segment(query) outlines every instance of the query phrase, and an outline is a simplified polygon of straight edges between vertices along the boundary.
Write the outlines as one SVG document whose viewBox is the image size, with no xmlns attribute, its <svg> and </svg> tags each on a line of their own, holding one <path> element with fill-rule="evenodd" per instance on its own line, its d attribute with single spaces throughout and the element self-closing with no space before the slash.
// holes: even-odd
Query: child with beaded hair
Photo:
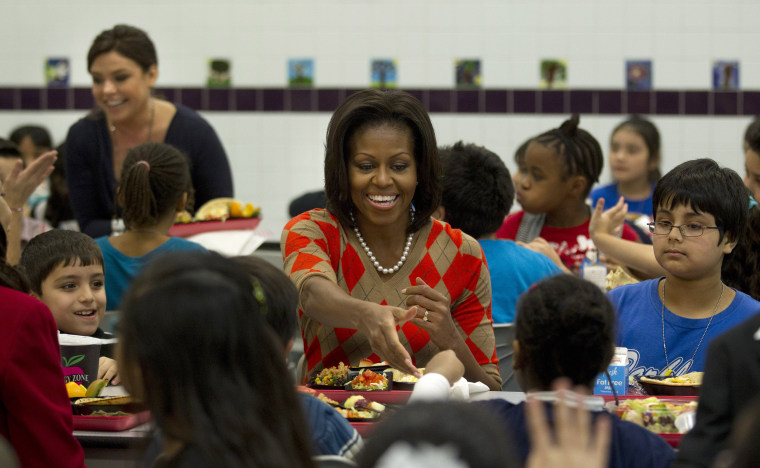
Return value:
<svg viewBox="0 0 760 468">
<path fill-rule="evenodd" d="M 119 308 L 122 296 L 133 279 L 146 263 L 165 252 L 183 250 L 206 250 L 201 245 L 184 239 L 169 236 L 168 231 L 174 223 L 176 214 L 192 203 L 193 190 L 187 160 L 182 152 L 170 145 L 162 143 L 146 143 L 129 150 L 123 165 L 121 183 L 117 196 L 121 207 L 126 230 L 123 234 L 111 237 L 106 236 L 95 239 L 103 253 L 106 275 L 107 310 L 115 310 Z"/>
<path fill-rule="evenodd" d="M 629 375 L 659 375 L 671 371 L 674 375 L 703 370 L 707 348 L 714 337 L 760 312 L 760 302 L 724 284 L 722 277 L 722 266 L 725 257 L 733 251 L 745 228 L 748 213 L 747 192 L 740 177 L 731 169 L 719 167 L 715 160 L 697 159 L 680 164 L 660 179 L 653 194 L 654 222 L 648 225 L 652 233 L 655 258 L 665 272 L 665 276 L 635 284 L 618 287 L 609 292 L 609 296 L 618 313 L 619 325 L 617 345 L 628 348 Z"/>
<path fill-rule="evenodd" d="M 528 243 L 540 237 L 548 242 L 569 270 L 577 272 L 588 251 L 594 247 L 589 235 L 590 208 L 585 202 L 593 183 L 597 182 L 603 166 L 602 150 L 596 139 L 588 132 L 578 127 L 580 118 L 576 113 L 562 124 L 559 128 L 550 130 L 532 139 L 524 152 L 516 154 L 518 170 L 513 177 L 515 185 L 517 202 L 521 204 L 523 211 L 509 215 L 495 236 L 499 238 Z M 638 236 L 632 228 L 624 225 L 622 237 L 629 240 L 637 240 Z"/>
</svg>

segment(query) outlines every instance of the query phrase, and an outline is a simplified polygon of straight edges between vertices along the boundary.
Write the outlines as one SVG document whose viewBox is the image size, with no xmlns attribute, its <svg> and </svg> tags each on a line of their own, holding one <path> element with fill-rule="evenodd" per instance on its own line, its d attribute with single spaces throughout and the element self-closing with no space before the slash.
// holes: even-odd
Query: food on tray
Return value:
<svg viewBox="0 0 760 468">
<path fill-rule="evenodd" d="M 80 398 L 74 402 L 75 405 L 98 406 L 102 406 L 123 405 L 128 404 L 133 402 L 132 396 L 125 396 L 102 397 Z"/>
<path fill-rule="evenodd" d="M 184 210 L 182 211 L 177 213 L 175 217 L 175 223 L 189 223 L 193 221 L 192 216 L 188 211 Z"/>
<path fill-rule="evenodd" d="M 69 398 L 81 398 L 86 396 L 87 388 L 83 385 L 77 382 L 71 382 L 66 383 L 66 387 L 68 394 Z"/>
<path fill-rule="evenodd" d="M 378 413 L 384 412 L 386 408 L 383 404 L 372 401 L 365 398 L 360 395 L 354 395 L 346 399 L 342 406 L 348 409 L 369 409 Z"/>
<path fill-rule="evenodd" d="M 97 379 L 90 383 L 90 384 L 87 388 L 86 392 L 85 397 L 96 397 L 100 396 L 100 395 L 107 384 L 109 380 L 103 379 Z"/>
<path fill-rule="evenodd" d="M 200 207 L 196 212 L 193 221 L 224 221 L 230 218 L 251 218 L 259 215 L 261 208 L 248 203 L 244 203 L 233 198 L 224 197 L 210 200 Z"/>
<path fill-rule="evenodd" d="M 698 386 L 702 384 L 703 372 L 692 372 L 679 376 L 660 378 L 658 377 L 652 378 L 645 376 L 640 377 L 640 381 L 657 384 L 676 386 Z"/>
<path fill-rule="evenodd" d="M 612 407 L 615 413 L 619 415 L 621 419 L 635 423 L 655 433 L 680 433 L 675 424 L 676 418 L 682 413 L 696 410 L 697 402 L 676 399 L 662 400 L 655 397 L 650 397 L 645 399 L 630 399 L 622 400 L 617 408 Z"/>
<path fill-rule="evenodd" d="M 131 414 L 123 411 L 105 412 L 107 411 L 97 410 L 89 414 L 89 416 L 98 416 L 113 417 L 128 416 Z"/>
<path fill-rule="evenodd" d="M 354 390 L 365 390 L 369 391 L 380 390 L 388 390 L 388 379 L 382 374 L 373 372 L 372 370 L 364 370 L 359 373 L 350 383 L 351 388 Z"/>
<path fill-rule="evenodd" d="M 622 285 L 638 283 L 639 281 L 632 277 L 621 267 L 617 267 L 616 269 L 607 274 L 606 278 L 605 287 L 608 291 Z"/>
<path fill-rule="evenodd" d="M 418 378 L 412 375 L 403 372 L 394 368 L 390 368 L 387 370 L 393 373 L 393 383 L 414 383 L 418 381 Z M 424 374 L 424 368 L 419 368 L 420 373 Z"/>
<path fill-rule="evenodd" d="M 342 362 L 337 366 L 322 369 L 318 375 L 314 379 L 314 384 L 318 385 L 335 386 L 342 386 L 346 384 L 349 368 Z"/>
</svg>

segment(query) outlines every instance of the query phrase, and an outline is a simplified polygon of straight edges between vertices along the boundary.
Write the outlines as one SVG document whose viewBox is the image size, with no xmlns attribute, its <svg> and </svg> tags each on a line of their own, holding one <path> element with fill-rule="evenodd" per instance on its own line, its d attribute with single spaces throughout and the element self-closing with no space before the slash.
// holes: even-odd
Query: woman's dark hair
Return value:
<svg viewBox="0 0 760 468">
<path fill-rule="evenodd" d="M 760 302 L 760 248 L 760 209 L 756 206 L 748 210 L 747 222 L 743 232 L 738 237 L 736 246 L 731 253 L 725 256 L 722 265 L 721 277 L 725 284 L 749 295 Z"/>
<path fill-rule="evenodd" d="M 663 176 L 658 182 L 653 193 L 653 211 L 655 218 L 659 209 L 672 210 L 675 206 L 682 205 L 689 207 L 698 212 L 710 214 L 715 218 L 716 226 L 722 228 L 717 244 L 722 242 L 724 234 L 730 241 L 736 241 L 744 231 L 747 220 L 749 193 L 740 176 L 732 169 L 722 168 L 712 159 L 703 158 L 687 161 L 677 166 Z"/>
<path fill-rule="evenodd" d="M 356 460 L 360 468 L 374 468 L 381 459 L 384 466 L 404 466 L 404 462 L 415 466 L 424 461 L 424 457 L 434 451 L 439 454 L 448 453 L 452 458 L 473 468 L 516 468 L 519 464 L 509 436 L 505 431 L 505 427 L 494 414 L 487 411 L 477 403 L 459 402 L 431 402 L 411 404 L 398 410 L 379 423 Z M 410 448 L 412 458 L 417 451 L 417 460 L 404 459 L 410 452 L 406 447 Z"/>
<path fill-rule="evenodd" d="M 508 169 L 500 157 L 484 147 L 459 141 L 453 145 L 440 148 L 439 153 L 444 170 L 442 204 L 445 209 L 445 220 L 453 227 L 461 230 L 476 239 L 497 231 L 501 226 L 513 203 L 515 190 Z"/>
<path fill-rule="evenodd" d="M 192 182 L 186 156 L 173 146 L 163 143 L 146 143 L 129 150 L 123 164 L 122 175 L 119 191 L 119 199 L 122 205 L 122 215 L 127 229 L 142 226 L 153 226 L 169 213 L 173 212 L 185 193 L 189 194 L 187 207 L 192 210 Z"/>
<path fill-rule="evenodd" d="M 656 182 L 660 179 L 661 175 L 659 167 L 659 162 L 661 158 L 660 147 L 660 135 L 656 126 L 650 121 L 638 116 L 632 116 L 615 127 L 612 132 L 612 138 L 620 129 L 625 129 L 633 132 L 640 136 L 644 141 L 648 151 L 648 161 L 657 160 L 658 164 L 656 167 L 648 172 L 648 180 L 652 183 Z"/>
<path fill-rule="evenodd" d="M 602 150 L 597 140 L 588 132 L 578 127 L 580 119 L 579 114 L 573 114 L 571 118 L 563 122 L 559 128 L 550 130 L 534 138 L 532 142 L 538 143 L 544 146 L 553 148 L 561 159 L 565 167 L 565 177 L 580 175 L 587 180 L 584 197 L 589 193 L 593 184 L 598 181 L 604 162 Z"/>
<path fill-rule="evenodd" d="M 0 226 L 0 286 L 5 287 L 26 293 L 30 293 L 28 282 L 24 276 L 15 268 L 7 264 L 5 260 L 6 247 L 5 234 L 4 229 Z"/>
<path fill-rule="evenodd" d="M 109 52 L 114 51 L 127 58 L 132 60 L 138 64 L 145 73 L 152 66 L 158 64 L 157 56 L 154 44 L 149 37 L 143 30 L 129 25 L 119 24 L 110 29 L 102 31 L 94 40 L 88 52 L 87 59 L 87 66 L 89 71 L 96 57 Z"/>
<path fill-rule="evenodd" d="M 279 338 L 283 346 L 287 345 L 294 335 L 298 327 L 298 293 L 294 283 L 286 276 L 284 272 L 262 258 L 250 255 L 231 258 L 237 264 L 251 277 L 254 295 L 259 304 L 266 322 L 270 325 Z"/>
<path fill-rule="evenodd" d="M 558 275 L 538 283 L 521 296 L 518 301 L 515 325 L 515 338 L 519 345 L 518 363 L 522 363 L 526 373 L 537 381 L 533 384 L 548 390 L 556 379 L 562 377 L 569 378 L 574 385 L 591 386 L 596 376 L 607 368 L 613 356 L 615 333 L 615 314 L 612 306 L 599 287 L 590 282 L 571 275 Z"/>
<path fill-rule="evenodd" d="M 20 145 L 23 139 L 28 136 L 30 137 L 35 146 L 50 149 L 53 147 L 52 143 L 52 139 L 47 129 L 41 126 L 31 125 L 19 126 L 11 132 L 9 139 L 17 145 Z"/>
<path fill-rule="evenodd" d="M 167 253 L 161 260 L 150 263 L 136 279 L 124 297 L 121 320 L 117 326 L 121 345 L 119 357 L 131 393 L 143 396 L 157 425 L 166 439 L 179 442 L 197 462 L 226 467 L 270 467 L 311 466 L 310 441 L 292 379 L 286 369 L 280 346 L 274 334 L 264 321 L 260 304 L 254 297 L 251 278 L 232 261 L 211 253 Z"/>
<path fill-rule="evenodd" d="M 410 130 L 413 140 L 418 183 L 412 203 L 416 211 L 414 219 L 407 232 L 415 232 L 430 221 L 430 216 L 440 204 L 442 188 L 441 179 L 441 169 L 435 135 L 431 121 L 421 102 L 410 94 L 397 90 L 387 90 L 371 89 L 357 92 L 348 97 L 334 112 L 327 129 L 324 171 L 325 175 L 325 188 L 328 201 L 328 210 L 337 217 L 344 226 L 351 226 L 350 216 L 354 208 L 350 193 L 350 186 L 348 172 L 351 139 L 359 131 L 386 125 Z"/>
</svg>

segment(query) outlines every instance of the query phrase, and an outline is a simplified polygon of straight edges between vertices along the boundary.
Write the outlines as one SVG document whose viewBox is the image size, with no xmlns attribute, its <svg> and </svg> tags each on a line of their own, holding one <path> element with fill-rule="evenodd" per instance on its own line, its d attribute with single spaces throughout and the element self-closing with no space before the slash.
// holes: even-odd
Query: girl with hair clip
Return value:
<svg viewBox="0 0 760 468">
<path fill-rule="evenodd" d="M 592 206 L 596 206 L 599 199 L 604 199 L 609 207 L 622 197 L 628 206 L 627 221 L 634 223 L 635 228 L 641 231 L 640 237 L 648 243 L 652 243 L 646 224 L 653 220 L 652 195 L 654 188 L 661 175 L 658 165 L 661 159 L 660 148 L 660 133 L 652 122 L 638 116 L 633 116 L 616 126 L 610 139 L 609 162 L 614 182 L 594 189 L 590 195 Z"/>
<path fill-rule="evenodd" d="M 111 237 L 101 237 L 95 240 L 103 252 L 106 280 L 107 310 L 118 310 L 122 296 L 132 280 L 146 263 L 160 255 L 170 251 L 207 250 L 199 244 L 181 238 L 169 237 L 168 232 L 174 222 L 176 213 L 183 211 L 188 204 L 192 204 L 192 186 L 185 156 L 174 147 L 161 143 L 146 143 L 130 150 L 126 157 L 122 171 L 122 182 L 119 188 L 118 197 L 123 213 L 126 230 L 123 234 Z"/>
<path fill-rule="evenodd" d="M 285 271 L 298 287 L 300 298 L 299 318 L 306 353 L 301 372 L 312 374 L 341 363 L 355 365 L 366 358 L 374 362 L 386 361 L 406 373 L 420 375 L 415 366 L 424 366 L 440 349 L 452 349 L 464 364 L 466 379 L 483 382 L 493 390 L 501 390 L 492 322 L 490 277 L 482 249 L 475 239 L 430 217 L 442 200 L 441 165 L 432 123 L 420 100 L 399 90 L 364 90 L 349 96 L 335 111 L 328 126 L 324 170 L 328 208 L 311 210 L 288 221 L 280 239 Z"/>
<path fill-rule="evenodd" d="M 233 262 L 218 255 L 198 252 L 176 253 L 167 255 L 166 261 L 152 263 L 138 277 L 124 298 L 117 355 L 129 393 L 147 403 L 161 437 L 160 454 L 152 465 L 157 468 L 202 466 L 245 467 L 310 467 L 312 446 L 292 380 L 289 376 L 277 338 L 265 322 L 266 297 L 254 294 L 250 277 Z"/>
<path fill-rule="evenodd" d="M 65 163 L 72 206 L 82 231 L 94 238 L 123 230 L 116 201 L 116 189 L 122 178 L 121 168 L 129 149 L 147 142 L 163 142 L 175 146 L 188 156 L 191 175 L 199 207 L 212 198 L 233 196 L 232 175 L 225 151 L 215 131 L 203 117 L 187 107 L 154 96 L 153 90 L 159 74 L 156 48 L 146 32 L 136 27 L 122 24 L 101 32 L 93 41 L 87 55 L 87 70 L 92 77 L 92 95 L 97 108 L 70 127 L 65 143 L 67 156 Z"/>
<path fill-rule="evenodd" d="M 550 130 L 532 139 L 523 154 L 516 154 L 518 169 L 513 176 L 516 190 L 516 199 L 524 210 L 509 215 L 497 234 L 498 238 L 516 240 L 555 259 L 558 254 L 562 266 L 577 273 L 587 251 L 595 247 L 589 236 L 589 224 L 591 209 L 585 202 L 593 183 L 597 182 L 603 166 L 603 158 L 600 145 L 590 133 L 579 128 L 579 115 L 575 114 L 556 129 Z M 637 240 L 638 236 L 630 226 L 624 226 L 622 234 L 623 239 Z M 540 238 L 547 242 L 532 242 Z"/>
</svg>

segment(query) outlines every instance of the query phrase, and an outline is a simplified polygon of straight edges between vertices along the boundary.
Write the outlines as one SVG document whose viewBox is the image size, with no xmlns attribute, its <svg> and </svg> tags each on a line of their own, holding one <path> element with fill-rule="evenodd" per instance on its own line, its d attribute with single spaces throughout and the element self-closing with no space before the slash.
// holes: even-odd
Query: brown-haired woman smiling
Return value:
<svg viewBox="0 0 760 468">
<path fill-rule="evenodd" d="M 465 377 L 471 381 L 482 381 L 495 390 L 500 389 L 491 316 L 491 292 L 489 274 L 481 248 L 474 239 L 429 217 L 441 201 L 441 170 L 432 123 L 419 100 L 404 92 L 391 90 L 366 90 L 349 96 L 336 110 L 328 127 L 324 169 L 328 210 L 317 209 L 301 214 L 287 223 L 281 241 L 286 270 L 300 292 L 300 319 L 305 351 L 305 370 L 312 373 L 342 362 L 357 365 L 362 357 L 375 361 L 383 360 L 414 374 L 440 349 L 453 349 L 465 366 Z"/>
<path fill-rule="evenodd" d="M 197 207 L 213 198 L 233 196 L 231 172 L 226 154 L 213 128 L 200 116 L 189 108 L 154 97 L 151 92 L 158 76 L 158 62 L 155 47 L 145 32 L 132 26 L 118 25 L 100 33 L 93 42 L 88 53 L 88 70 L 92 77 L 92 94 L 98 109 L 76 123 L 70 128 L 66 141 L 66 170 L 72 206 L 82 231 L 94 237 L 110 234 L 112 230 L 112 219 L 117 213 L 114 205 L 115 191 L 121 177 L 121 168 L 128 149 L 148 142 L 163 142 L 175 146 L 189 157 Z"/>
</svg>

